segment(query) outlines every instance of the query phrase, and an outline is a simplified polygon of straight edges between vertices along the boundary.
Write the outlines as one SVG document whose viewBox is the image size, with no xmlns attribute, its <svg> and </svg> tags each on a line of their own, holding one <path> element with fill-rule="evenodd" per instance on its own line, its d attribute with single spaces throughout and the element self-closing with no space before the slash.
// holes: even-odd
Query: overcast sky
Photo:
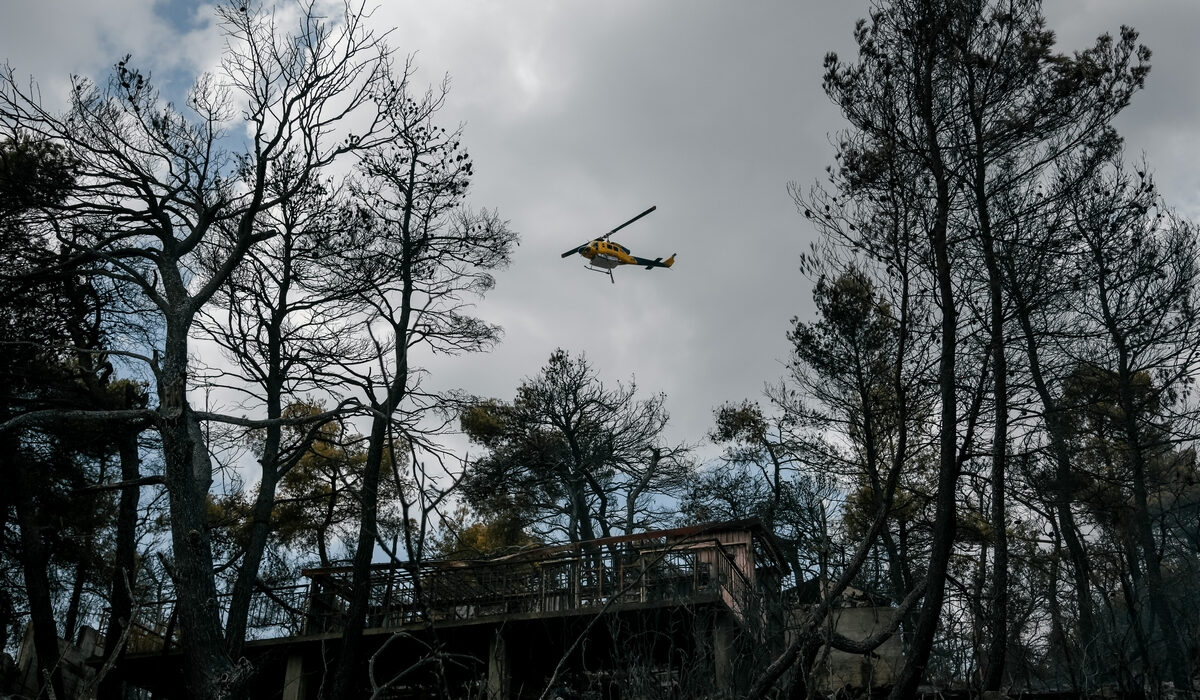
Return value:
<svg viewBox="0 0 1200 700">
<path fill-rule="evenodd" d="M 822 57 L 831 50 L 850 58 L 852 23 L 869 10 L 866 0 L 494 0 L 381 0 L 372 19 L 401 54 L 415 53 L 420 84 L 452 80 L 442 125 L 465 124 L 465 141 L 476 162 L 472 204 L 497 209 L 523 237 L 511 267 L 499 273 L 497 288 L 476 308 L 480 316 L 505 327 L 505 341 L 491 354 L 436 362 L 432 384 L 510 400 L 521 378 L 535 374 L 556 346 L 586 354 L 609 382 L 635 377 L 642 390 L 667 393 L 674 441 L 699 442 L 710 427 L 712 409 L 724 401 L 752 398 L 783 373 L 790 317 L 811 315 L 810 282 L 798 273 L 798 257 L 815 234 L 786 194 L 789 180 L 808 186 L 832 160 L 830 137 L 844 126 L 820 89 Z M 182 0 L 6 0 L 0 32 L 0 54 L 20 76 L 35 76 L 47 101 L 63 96 L 71 72 L 99 77 L 126 52 L 168 86 L 180 86 L 213 61 L 222 43 L 209 5 Z M 1101 32 L 1134 25 L 1155 54 L 1148 86 L 1118 123 L 1133 157 L 1147 156 L 1170 203 L 1194 216 L 1200 213 L 1200 174 L 1193 161 L 1200 150 L 1200 73 L 1195 67 L 1194 31 L 1200 26 L 1200 3 L 1193 0 L 1046 0 L 1045 11 L 1063 50 L 1083 49 Z M 640 256 L 679 255 L 673 270 L 617 269 L 615 283 L 583 268 L 583 258 L 560 259 L 560 253 L 608 230 L 654 204 L 659 210 L 614 237 Z"/>
</svg>

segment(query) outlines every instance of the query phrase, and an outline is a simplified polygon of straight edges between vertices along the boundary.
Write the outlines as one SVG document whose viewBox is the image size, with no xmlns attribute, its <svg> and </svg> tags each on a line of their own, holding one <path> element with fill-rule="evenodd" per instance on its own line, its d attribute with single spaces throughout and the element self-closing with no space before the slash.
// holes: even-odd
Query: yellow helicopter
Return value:
<svg viewBox="0 0 1200 700">
<path fill-rule="evenodd" d="M 613 269 L 620 265 L 640 265 L 649 270 L 656 267 L 669 268 L 674 264 L 675 253 L 665 260 L 660 257 L 651 259 L 633 256 L 627 248 L 610 240 L 611 235 L 656 210 L 656 205 L 651 207 L 602 236 L 563 253 L 561 257 L 566 258 L 577 252 L 589 261 L 590 269 L 610 276 L 610 281 L 615 282 L 612 273 Z"/>
</svg>

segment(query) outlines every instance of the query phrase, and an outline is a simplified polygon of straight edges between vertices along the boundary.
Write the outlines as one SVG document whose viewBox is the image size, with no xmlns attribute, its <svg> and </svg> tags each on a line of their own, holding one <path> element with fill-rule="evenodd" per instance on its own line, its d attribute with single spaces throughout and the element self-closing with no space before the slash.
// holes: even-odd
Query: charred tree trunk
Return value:
<svg viewBox="0 0 1200 700">
<path fill-rule="evenodd" d="M 986 188 L 987 177 L 983 138 L 983 115 L 973 109 L 972 120 L 976 136 L 974 190 L 981 242 L 986 267 L 990 316 L 989 320 L 991 361 L 993 365 L 993 390 L 994 412 L 991 479 L 992 575 L 989 614 L 990 641 L 986 652 L 983 685 L 984 691 L 998 691 L 1002 684 L 1007 649 L 1008 583 L 1008 549 L 1006 515 L 1006 485 L 1008 425 L 1008 373 L 1005 340 L 1005 306 L 1002 271 L 998 261 L 997 242 L 992 227 Z M 974 81 L 971 75 L 970 92 L 974 94 Z"/>
<path fill-rule="evenodd" d="M 261 563 L 271 529 L 271 517 L 275 507 L 276 493 L 280 478 L 278 459 L 283 427 L 275 423 L 268 428 L 261 461 L 261 473 L 258 491 L 252 512 L 252 521 L 249 534 L 242 557 L 242 562 L 230 598 L 228 618 L 225 632 L 226 646 L 230 659 L 238 659 L 241 655 L 245 640 L 250 604 Z M 282 415 L 282 381 L 276 374 L 268 382 L 268 420 L 278 420 Z M 272 365 L 273 369 L 278 366 L 278 349 L 276 345 Z"/>
<path fill-rule="evenodd" d="M 139 485 L 128 485 L 121 490 L 117 514 L 114 570 L 109 599 L 110 610 L 104 645 L 105 661 L 116 655 L 118 662 L 125 655 L 125 648 L 121 641 L 126 629 L 132 625 L 133 599 L 133 590 L 136 583 L 136 531 Z M 140 460 L 138 452 L 138 432 L 130 431 L 122 435 L 118 445 L 120 458 L 122 481 L 133 482 L 140 478 Z M 119 700 L 122 696 L 121 683 L 114 678 L 105 677 L 99 686 L 99 700 Z"/>
<path fill-rule="evenodd" d="M 199 424 L 186 399 L 187 354 L 186 323 L 172 323 L 168 318 L 166 346 L 158 387 L 160 403 L 158 429 L 162 438 L 166 485 L 171 515 L 172 571 L 177 600 L 176 606 L 181 636 L 188 641 L 182 645 L 186 682 L 190 696 L 196 698 L 225 698 L 235 695 L 239 684 L 233 673 L 233 664 L 226 653 L 221 628 L 213 568 L 213 557 L 207 521 L 207 500 L 212 477 L 210 463 Z"/>
<path fill-rule="evenodd" d="M 377 532 L 378 498 L 380 475 L 387 435 L 388 419 L 377 414 L 372 423 L 368 453 L 360 486 L 361 518 L 359 532 L 352 562 L 351 598 L 347 611 L 347 622 L 341 640 L 341 652 L 333 680 L 331 698 L 338 699 L 357 697 L 355 689 L 365 681 L 366 661 L 363 650 L 363 635 L 370 598 L 371 566 Z"/>
<path fill-rule="evenodd" d="M 61 669 L 58 664 L 59 654 L 58 636 L 49 577 L 50 557 L 44 538 L 44 525 L 41 521 L 30 481 L 31 471 L 37 467 L 17 457 L 15 440 L 5 440 L 8 444 L 5 457 L 9 462 L 10 485 L 12 489 L 22 552 L 21 556 L 25 591 L 29 608 L 37 666 L 37 682 L 41 691 L 38 696 L 49 698 L 51 691 L 56 698 L 65 698 Z"/>
<path fill-rule="evenodd" d="M 938 474 L 932 542 L 923 602 L 906 663 L 890 696 L 895 699 L 914 697 L 930 657 L 943 603 L 949 562 L 955 538 L 957 519 L 956 489 L 960 470 L 957 451 L 958 426 L 956 361 L 957 347 L 957 304 L 949 253 L 948 236 L 950 201 L 949 175 L 946 171 L 934 112 L 935 90 L 935 69 L 939 56 L 943 23 L 935 9 L 923 3 L 921 9 L 922 16 L 918 22 L 926 36 L 919 39 L 922 53 L 920 64 L 914 67 L 920 121 L 924 131 L 926 164 L 935 188 L 933 220 L 928 236 L 935 269 L 941 314 L 940 325 L 941 337 L 938 379 L 940 391 L 940 427 L 938 455 Z"/>
</svg>

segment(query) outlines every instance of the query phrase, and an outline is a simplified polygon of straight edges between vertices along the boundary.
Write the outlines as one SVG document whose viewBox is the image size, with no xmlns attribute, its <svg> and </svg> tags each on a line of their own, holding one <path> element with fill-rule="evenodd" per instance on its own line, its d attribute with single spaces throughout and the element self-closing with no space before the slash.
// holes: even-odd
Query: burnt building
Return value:
<svg viewBox="0 0 1200 700">
<path fill-rule="evenodd" d="M 541 547 L 495 558 L 378 565 L 373 568 L 361 683 L 364 697 L 406 698 L 571 698 L 734 697 L 783 636 L 784 619 L 778 597 L 786 566 L 772 535 L 753 519 L 606 538 L 583 543 Z M 351 580 L 350 568 L 307 569 L 302 585 L 260 591 L 254 603 L 251 640 L 244 651 L 256 668 L 251 690 L 252 698 L 317 699 L 337 660 Z M 127 683 L 164 698 L 183 697 L 180 644 L 169 601 L 143 606 L 124 661 L 114 671 Z"/>
</svg>

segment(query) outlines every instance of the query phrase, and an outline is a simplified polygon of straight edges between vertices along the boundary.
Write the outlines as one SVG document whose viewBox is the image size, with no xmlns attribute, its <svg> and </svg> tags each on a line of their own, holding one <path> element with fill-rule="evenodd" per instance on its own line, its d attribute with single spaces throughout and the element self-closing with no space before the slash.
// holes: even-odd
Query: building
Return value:
<svg viewBox="0 0 1200 700">
<path fill-rule="evenodd" d="M 371 664 L 364 664 L 363 694 L 389 698 L 482 697 L 500 700 L 546 697 L 579 698 L 734 697 L 782 637 L 784 628 L 778 595 L 787 568 L 772 535 L 755 519 L 612 537 L 576 544 L 542 547 L 486 560 L 386 564 L 373 567 L 366 641 Z M 259 671 L 252 680 L 251 697 L 313 700 L 336 662 L 350 589 L 351 569 L 338 567 L 304 571 L 306 584 L 259 592 L 252 611 L 253 638 L 244 651 Z M 180 649 L 170 601 L 143 607 L 125 659 L 114 671 L 127 683 L 166 698 L 183 697 Z"/>
</svg>

